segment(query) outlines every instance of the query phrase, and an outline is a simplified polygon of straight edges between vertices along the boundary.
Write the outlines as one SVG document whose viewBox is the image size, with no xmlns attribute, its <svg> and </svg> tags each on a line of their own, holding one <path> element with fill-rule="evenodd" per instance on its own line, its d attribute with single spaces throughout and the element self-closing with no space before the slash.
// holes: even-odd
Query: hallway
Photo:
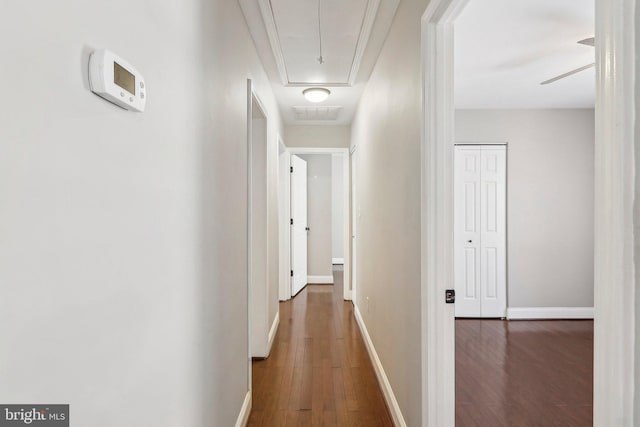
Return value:
<svg viewBox="0 0 640 427">
<path fill-rule="evenodd" d="M 280 303 L 280 325 L 270 357 L 265 360 L 256 360 L 252 363 L 253 375 L 253 406 L 248 426 L 393 426 L 353 312 L 353 304 L 342 299 L 342 266 L 334 266 L 334 285 L 309 285 L 291 300 Z"/>
</svg>

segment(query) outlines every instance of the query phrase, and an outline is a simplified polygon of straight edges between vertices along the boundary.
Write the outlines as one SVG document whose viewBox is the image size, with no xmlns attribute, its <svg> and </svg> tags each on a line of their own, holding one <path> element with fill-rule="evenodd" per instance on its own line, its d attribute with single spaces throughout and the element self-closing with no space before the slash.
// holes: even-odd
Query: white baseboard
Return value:
<svg viewBox="0 0 640 427">
<path fill-rule="evenodd" d="M 248 391 L 246 395 L 235 425 L 235 427 L 244 427 L 247 425 L 251 410 L 252 404 L 252 398 L 251 391 Z"/>
<path fill-rule="evenodd" d="M 354 303 L 354 313 L 356 320 L 361 332 L 375 372 L 382 389 L 384 397 L 391 414 L 395 427 L 408 427 L 404 419 L 388 379 L 369 335 L 363 319 L 357 306 Z"/>
<path fill-rule="evenodd" d="M 276 314 L 269 333 L 268 336 L 268 345 L 267 356 L 270 354 L 274 341 L 279 325 L 279 310 Z"/>
<path fill-rule="evenodd" d="M 326 276 L 307 276 L 307 283 L 310 284 L 332 284 L 334 283 L 332 275 L 328 275 Z"/>
<path fill-rule="evenodd" d="M 524 319 L 594 319 L 594 307 L 515 307 L 507 309 L 507 318 L 511 320 Z"/>
<path fill-rule="evenodd" d="M 332 264 L 335 265 L 343 265 L 344 263 L 344 258 L 332 258 Z"/>
</svg>

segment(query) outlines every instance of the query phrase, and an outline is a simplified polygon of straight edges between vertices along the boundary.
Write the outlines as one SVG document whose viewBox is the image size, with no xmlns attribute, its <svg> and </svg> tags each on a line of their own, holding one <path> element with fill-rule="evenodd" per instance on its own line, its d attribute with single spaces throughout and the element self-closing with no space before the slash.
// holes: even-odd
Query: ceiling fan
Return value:
<svg viewBox="0 0 640 427">
<path fill-rule="evenodd" d="M 557 76 L 542 82 L 539 84 L 544 85 L 549 84 L 559 80 L 577 73 L 588 69 L 595 66 L 595 62 L 590 64 L 586 65 Z M 585 45 L 594 47 L 595 43 L 595 37 L 591 37 L 578 41 L 577 43 Z"/>
</svg>

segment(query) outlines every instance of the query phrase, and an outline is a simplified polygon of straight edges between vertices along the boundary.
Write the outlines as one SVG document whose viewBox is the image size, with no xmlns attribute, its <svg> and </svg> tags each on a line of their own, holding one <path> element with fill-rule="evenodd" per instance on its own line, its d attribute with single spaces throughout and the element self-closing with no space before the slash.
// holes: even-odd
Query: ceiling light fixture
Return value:
<svg viewBox="0 0 640 427">
<path fill-rule="evenodd" d="M 303 96 L 309 101 L 315 103 L 319 103 L 325 101 L 331 93 L 328 89 L 319 87 L 313 87 L 315 88 L 310 88 L 303 90 Z"/>
</svg>

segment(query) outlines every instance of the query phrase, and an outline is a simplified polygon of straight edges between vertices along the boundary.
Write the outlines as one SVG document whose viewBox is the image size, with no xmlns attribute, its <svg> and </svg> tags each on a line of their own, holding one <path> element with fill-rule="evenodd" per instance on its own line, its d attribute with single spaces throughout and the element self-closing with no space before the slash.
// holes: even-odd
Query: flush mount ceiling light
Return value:
<svg viewBox="0 0 640 427">
<path fill-rule="evenodd" d="M 316 103 L 322 102 L 327 99 L 331 92 L 325 88 L 318 87 L 314 88 L 309 88 L 302 91 L 303 95 L 308 101 Z"/>
</svg>

